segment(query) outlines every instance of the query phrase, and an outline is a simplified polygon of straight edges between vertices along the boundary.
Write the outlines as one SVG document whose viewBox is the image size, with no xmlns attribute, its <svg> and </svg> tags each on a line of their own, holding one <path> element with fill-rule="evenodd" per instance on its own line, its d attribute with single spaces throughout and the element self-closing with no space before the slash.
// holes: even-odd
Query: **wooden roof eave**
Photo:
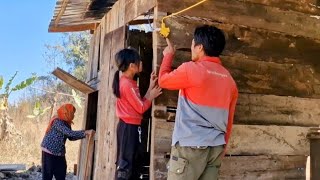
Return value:
<svg viewBox="0 0 320 180">
<path fill-rule="evenodd" d="M 94 30 L 99 25 L 100 21 L 99 21 L 107 11 L 111 9 L 111 7 L 102 7 L 102 9 L 96 10 L 90 10 L 89 7 L 93 0 L 57 0 L 56 6 L 54 12 L 55 12 L 49 26 L 48 32 L 74 32 L 79 31 Z M 85 2 L 77 2 L 79 1 L 87 1 Z"/>
</svg>

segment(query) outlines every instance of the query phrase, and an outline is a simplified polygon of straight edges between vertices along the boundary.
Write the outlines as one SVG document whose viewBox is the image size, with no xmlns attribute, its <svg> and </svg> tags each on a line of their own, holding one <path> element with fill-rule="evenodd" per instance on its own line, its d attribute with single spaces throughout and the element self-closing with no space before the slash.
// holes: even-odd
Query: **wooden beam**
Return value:
<svg viewBox="0 0 320 180">
<path fill-rule="evenodd" d="M 298 168 L 294 169 L 284 170 L 275 171 L 271 171 L 267 169 L 264 171 L 258 171 L 246 172 L 242 174 L 236 175 L 222 174 L 219 176 L 219 180 L 241 179 L 250 180 L 261 180 L 280 179 L 287 179 L 304 180 L 305 178 L 305 173 L 303 168 Z M 252 161 L 248 161 L 248 163 L 253 163 Z M 229 171 L 232 171 L 232 169 L 229 169 Z"/>
<path fill-rule="evenodd" d="M 227 155 L 223 159 L 219 174 L 220 174 L 219 179 L 227 180 L 232 179 L 260 180 L 275 179 L 286 179 L 295 178 L 302 179 L 305 177 L 306 155 L 297 156 L 295 155 L 290 156 L 284 155 L 253 155 L 247 156 L 243 155 L 239 156 Z M 295 147 L 305 149 L 304 151 L 308 151 L 308 146 L 305 144 L 300 144 L 300 137 L 305 137 L 304 134 L 300 134 L 299 130 L 293 135 L 290 131 L 295 131 L 300 127 L 289 128 L 291 127 L 259 126 L 252 126 L 267 130 L 264 128 L 268 128 L 272 131 L 268 131 L 270 134 L 266 136 L 265 135 L 257 134 L 255 136 L 249 135 L 252 131 L 245 128 L 240 135 L 238 132 L 239 128 L 241 129 L 245 126 L 238 126 L 236 125 L 232 133 L 233 139 L 236 138 L 239 143 L 230 142 L 228 149 L 234 151 L 238 148 L 244 148 L 246 146 L 251 147 L 256 150 L 248 150 L 251 152 L 263 151 L 267 154 L 271 154 L 275 151 L 279 150 L 283 152 L 287 145 L 293 144 L 292 140 L 298 143 Z M 171 146 L 171 136 L 173 125 L 173 123 L 169 123 L 159 119 L 154 118 L 153 121 L 155 125 L 153 132 L 154 133 L 152 164 L 153 162 L 153 176 L 157 179 L 163 180 L 167 179 L 167 168 L 168 158 L 170 154 Z M 283 141 L 282 136 L 287 133 L 290 133 L 286 135 L 285 141 Z M 299 137 L 296 140 L 294 136 Z M 250 139 L 251 143 L 247 144 Z M 230 147 L 231 143 L 234 147 Z M 254 132 L 259 133 L 259 130 Z M 276 135 L 272 133 L 277 132 Z M 243 141 L 243 147 L 241 144 Z"/>
<path fill-rule="evenodd" d="M 252 3 L 265 5 L 274 7 L 279 8 L 285 10 L 290 10 L 304 13 L 308 14 L 319 15 L 320 13 L 320 9 L 318 4 L 317 6 L 316 0 L 305 0 L 301 1 L 291 0 L 237 0 L 243 2 L 248 2 Z"/>
<path fill-rule="evenodd" d="M 227 156 L 223 158 L 221 168 L 219 173 L 223 177 L 228 176 L 232 177 L 233 176 L 243 176 L 250 173 L 257 172 L 260 174 L 267 173 L 271 174 L 276 171 L 281 171 L 296 170 L 301 169 L 300 174 L 304 174 L 303 171 L 305 169 L 307 157 L 305 156 Z M 242 179 L 247 179 L 245 178 L 239 178 Z M 282 178 L 277 177 L 280 179 Z M 298 172 L 300 171 L 295 171 Z"/>
<path fill-rule="evenodd" d="M 224 66 L 231 73 L 237 84 L 240 93 L 251 93 L 272 95 L 285 96 L 291 96 L 305 98 L 320 98 L 320 87 L 318 83 L 320 77 L 316 69 L 309 65 L 305 65 L 286 63 L 282 64 L 260 60 L 260 58 L 247 56 L 242 54 L 236 54 L 232 56 L 221 56 L 221 59 Z M 163 94 L 159 98 L 155 100 L 156 104 L 168 106 L 175 106 L 178 99 L 169 99 L 175 96 L 167 95 L 172 92 L 163 91 Z M 173 68 L 177 67 L 183 63 L 189 61 L 191 55 L 189 52 L 177 51 L 175 59 L 173 62 Z M 162 53 L 162 50 L 158 51 Z"/>
<path fill-rule="evenodd" d="M 298 12 L 285 10 L 260 4 L 245 2 L 240 2 L 236 0 L 220 1 L 222 0 L 210 0 L 212 1 L 207 1 L 201 5 L 182 14 L 185 15 L 201 18 L 200 19 L 195 18 L 194 21 L 206 21 L 202 18 L 212 19 L 211 20 L 223 23 L 232 24 L 248 27 L 263 29 L 276 32 L 280 32 L 289 35 L 306 37 L 320 40 L 320 32 L 317 31 L 320 27 L 319 21 L 316 17 Z M 164 12 L 175 12 L 194 4 L 198 0 L 185 0 L 180 3 L 170 0 L 162 0 L 158 1 L 159 11 Z"/>
<path fill-rule="evenodd" d="M 291 36 L 266 30 L 258 29 L 254 28 L 216 22 L 209 19 L 201 20 L 194 19 L 191 17 L 186 16 L 184 17 L 175 17 L 167 19 L 167 23 L 171 30 L 170 39 L 177 49 L 190 49 L 194 31 L 196 27 L 206 24 L 218 27 L 223 30 L 226 36 L 226 46 L 223 55 L 228 55 L 232 56 L 235 54 L 244 54 L 247 56 L 252 56 L 259 57 L 260 60 L 270 62 L 293 64 L 298 64 L 311 65 L 314 67 L 319 68 L 315 71 L 320 71 L 320 66 L 318 62 L 318 57 L 320 57 L 320 41 L 298 36 Z M 166 45 L 166 41 L 161 37 L 159 37 L 157 48 L 164 48 Z"/>
<path fill-rule="evenodd" d="M 307 156 L 309 153 L 309 143 L 306 137 L 309 128 L 305 127 L 274 126 L 268 126 L 246 125 L 234 125 L 232 132 L 232 137 L 228 146 L 227 154 L 240 155 L 303 155 Z"/>
<path fill-rule="evenodd" d="M 301 98 L 293 97 L 280 96 L 270 95 L 250 94 L 246 94 L 243 93 L 239 95 L 236 110 L 234 124 L 259 125 L 279 125 L 290 126 L 315 127 L 319 126 L 320 122 L 320 100 L 318 99 Z M 165 107 L 164 109 L 159 109 L 154 112 L 154 116 L 157 118 L 164 119 L 170 121 L 175 121 L 175 113 L 167 111 Z M 177 94 L 170 93 L 165 93 L 172 98 L 166 97 L 164 98 L 171 99 L 177 99 L 178 92 L 174 92 Z"/>
<path fill-rule="evenodd" d="M 148 19 L 150 20 L 146 19 L 137 19 L 139 20 L 134 20 L 129 22 L 129 25 L 135 25 L 148 24 L 152 24 L 153 23 L 153 19 Z"/>
<path fill-rule="evenodd" d="M 146 13 L 154 7 L 156 6 L 156 0 L 126 0 L 125 3 L 125 23 L 127 23 L 133 20 L 139 16 L 145 13 Z"/>
<path fill-rule="evenodd" d="M 54 22 L 54 26 L 57 26 L 59 22 L 62 15 L 63 15 L 66 8 L 69 0 L 63 0 L 62 6 L 61 9 L 60 9 L 58 14 Z"/>
<path fill-rule="evenodd" d="M 259 180 L 282 179 L 289 179 L 304 180 L 305 178 L 306 156 L 225 156 L 222 160 L 221 167 L 219 171 L 219 180 Z M 160 156 L 155 159 L 157 169 L 154 173 L 158 180 L 167 180 L 167 164 L 168 160 Z"/>
<path fill-rule="evenodd" d="M 60 68 L 56 68 L 52 73 L 53 74 L 60 79 L 72 87 L 86 94 L 92 93 L 96 90 L 94 89 L 85 83 L 77 79 L 73 76 L 68 73 Z"/>
<path fill-rule="evenodd" d="M 56 26 L 49 26 L 49 30 L 47 31 L 52 32 L 73 32 L 80 31 L 93 30 L 99 25 L 96 23 L 90 23 L 86 24 L 72 25 L 59 25 L 55 27 Z"/>
<path fill-rule="evenodd" d="M 234 125 L 232 131 L 230 140 L 227 149 L 227 154 L 232 155 L 309 155 L 309 143 L 306 137 L 309 128 L 305 127 L 289 126 L 274 126 L 252 125 Z M 155 138 L 154 145 L 155 149 L 153 151 L 156 153 L 169 153 L 171 149 L 171 141 L 174 124 L 175 123 L 167 122 L 164 120 L 158 120 L 156 124 L 156 128 L 153 130 L 155 134 Z"/>
<path fill-rule="evenodd" d="M 237 124 L 253 124 L 274 125 L 301 126 L 308 127 L 312 126 L 317 128 L 320 124 L 320 99 L 315 99 L 301 98 L 281 96 L 270 95 L 248 94 L 240 94 L 237 105 L 236 110 L 235 119 Z"/>
</svg>

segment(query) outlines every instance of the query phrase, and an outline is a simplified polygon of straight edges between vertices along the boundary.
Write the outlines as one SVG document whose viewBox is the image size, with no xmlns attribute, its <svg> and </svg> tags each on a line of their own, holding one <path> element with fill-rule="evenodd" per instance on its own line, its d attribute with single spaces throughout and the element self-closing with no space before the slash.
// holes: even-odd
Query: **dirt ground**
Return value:
<svg viewBox="0 0 320 180">
<path fill-rule="evenodd" d="M 32 166 L 32 167 L 27 170 L 28 171 L 18 172 L 0 172 L 0 179 L 3 180 L 42 180 L 41 167 L 39 166 Z M 66 179 L 67 180 L 76 180 L 76 177 L 72 174 L 74 173 L 68 173 Z"/>
</svg>

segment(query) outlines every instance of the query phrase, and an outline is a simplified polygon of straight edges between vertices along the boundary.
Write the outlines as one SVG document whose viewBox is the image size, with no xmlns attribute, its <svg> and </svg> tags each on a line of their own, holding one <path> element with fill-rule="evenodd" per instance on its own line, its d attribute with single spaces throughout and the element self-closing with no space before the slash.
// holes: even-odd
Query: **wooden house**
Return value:
<svg viewBox="0 0 320 180">
<path fill-rule="evenodd" d="M 177 47 L 176 57 L 174 61 L 174 68 L 190 59 L 190 48 L 195 26 L 205 24 L 214 25 L 224 30 L 227 38 L 226 48 L 221 58 L 224 65 L 232 74 L 237 83 L 240 94 L 236 109 L 235 122 L 230 143 L 220 171 L 220 179 L 232 180 L 305 179 L 306 157 L 309 153 L 309 143 L 306 137 L 309 127 L 320 126 L 320 56 L 320 0 L 208 0 L 202 4 L 181 14 L 164 20 L 171 30 L 170 39 Z M 86 129 L 96 129 L 96 136 L 91 142 L 83 143 L 79 154 L 78 173 L 79 179 L 112 180 L 115 173 L 116 143 L 116 129 L 118 120 L 115 115 L 115 98 L 111 91 L 111 87 L 114 74 L 117 69 L 114 62 L 114 54 L 123 47 L 133 46 L 142 54 L 144 69 L 138 80 L 142 95 L 147 89 L 151 70 L 158 69 L 162 59 L 162 51 L 166 44 L 165 40 L 155 30 L 160 27 L 162 17 L 188 7 L 199 1 L 197 0 L 57 0 L 54 15 L 49 27 L 49 32 L 69 32 L 90 30 L 93 34 L 91 40 L 90 55 L 86 85 L 82 84 L 82 91 L 87 94 L 86 109 L 86 117 L 83 122 Z M 166 91 L 153 102 L 152 109 L 144 115 L 143 126 L 143 148 L 146 179 L 166 179 L 167 172 L 166 165 L 170 156 L 170 147 L 177 100 L 177 91 Z M 136 31 L 129 27 L 140 24 L 153 25 L 152 32 Z M 69 77 L 64 79 L 76 88 L 79 82 Z"/>
</svg>

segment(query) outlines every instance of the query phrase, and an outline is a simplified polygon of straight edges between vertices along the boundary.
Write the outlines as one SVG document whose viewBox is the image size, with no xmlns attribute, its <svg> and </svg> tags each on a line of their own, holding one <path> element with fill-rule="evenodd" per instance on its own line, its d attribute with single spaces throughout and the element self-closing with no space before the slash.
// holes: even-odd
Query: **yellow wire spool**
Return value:
<svg viewBox="0 0 320 180">
<path fill-rule="evenodd" d="M 167 38 L 169 36 L 170 32 L 170 28 L 168 27 L 166 27 L 166 25 L 164 21 L 166 19 L 173 16 L 180 14 L 197 6 L 205 2 L 206 1 L 208 0 L 203 0 L 195 4 L 180 11 L 164 17 L 162 19 L 161 25 L 160 32 L 159 32 L 161 36 L 164 36 L 162 37 Z"/>
</svg>

